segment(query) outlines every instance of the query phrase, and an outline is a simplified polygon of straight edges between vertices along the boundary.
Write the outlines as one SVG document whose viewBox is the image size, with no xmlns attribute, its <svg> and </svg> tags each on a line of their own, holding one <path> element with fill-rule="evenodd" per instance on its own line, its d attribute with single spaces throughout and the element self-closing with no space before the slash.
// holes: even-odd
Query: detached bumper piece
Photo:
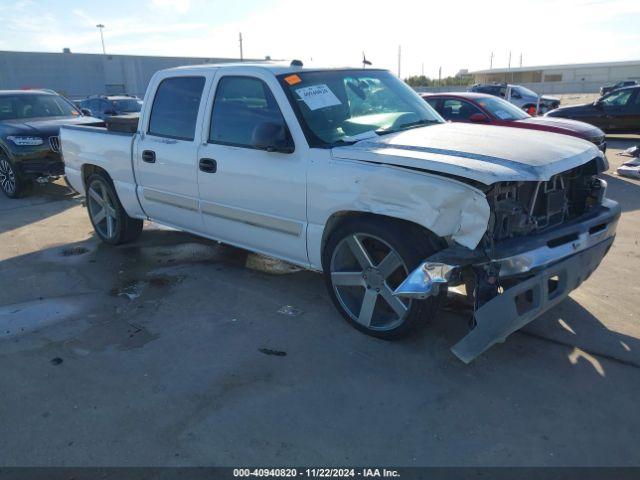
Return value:
<svg viewBox="0 0 640 480">
<path fill-rule="evenodd" d="M 615 237 L 611 237 L 598 244 L 550 267 L 541 270 L 531 277 L 506 290 L 477 309 L 475 313 L 476 325 L 467 336 L 453 346 L 452 352 L 465 363 L 469 363 L 496 343 L 503 342 L 508 335 L 521 328 L 558 303 L 590 276 L 600 263 L 612 244 Z"/>
<path fill-rule="evenodd" d="M 504 341 L 508 335 L 521 328 L 558 303 L 590 276 L 600 263 L 613 243 L 621 210 L 616 202 L 605 199 L 600 207 L 588 217 L 534 237 L 517 238 L 502 243 L 489 259 L 484 252 L 455 246 L 435 254 L 413 271 L 395 291 L 394 295 L 416 299 L 424 299 L 439 294 L 443 285 L 458 285 L 469 272 L 475 280 L 474 298 L 476 303 L 473 330 L 452 348 L 452 352 L 467 364 L 495 344 Z"/>
</svg>

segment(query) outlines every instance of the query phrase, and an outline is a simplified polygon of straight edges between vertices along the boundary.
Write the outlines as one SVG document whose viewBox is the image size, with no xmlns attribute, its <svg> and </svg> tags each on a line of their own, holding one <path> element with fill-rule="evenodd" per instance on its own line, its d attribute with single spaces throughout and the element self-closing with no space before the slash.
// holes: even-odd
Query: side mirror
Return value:
<svg viewBox="0 0 640 480">
<path fill-rule="evenodd" d="M 489 118 L 484 114 L 479 112 L 473 114 L 469 117 L 469 121 L 473 123 L 484 123 L 489 121 Z"/>
<path fill-rule="evenodd" d="M 92 111 L 86 108 L 81 108 L 81 113 L 85 116 L 91 116 L 93 115 Z"/>
<path fill-rule="evenodd" d="M 602 109 L 603 107 L 603 103 L 602 101 L 603 97 L 600 97 L 595 101 L 593 105 L 597 108 Z"/>
<path fill-rule="evenodd" d="M 294 149 L 293 143 L 286 125 L 284 122 L 279 123 L 273 122 L 264 122 L 257 125 L 254 129 L 252 136 L 252 144 L 255 148 L 265 150 L 269 152 L 293 153 Z"/>
</svg>

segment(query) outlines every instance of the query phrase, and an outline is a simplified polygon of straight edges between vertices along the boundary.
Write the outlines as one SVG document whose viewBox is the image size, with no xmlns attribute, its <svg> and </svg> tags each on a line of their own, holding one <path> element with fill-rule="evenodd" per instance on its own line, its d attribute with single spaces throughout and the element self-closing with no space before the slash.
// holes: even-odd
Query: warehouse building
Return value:
<svg viewBox="0 0 640 480">
<path fill-rule="evenodd" d="M 0 90 L 5 89 L 45 88 L 54 90 L 72 99 L 84 98 L 89 95 L 126 93 L 142 97 L 153 74 L 159 70 L 184 65 L 225 63 L 238 61 L 238 59 L 219 58 L 167 57 L 72 53 L 66 48 L 63 53 L 22 52 L 0 51 Z"/>
<path fill-rule="evenodd" d="M 602 85 L 614 84 L 622 80 L 637 80 L 640 84 L 640 60 L 633 61 L 575 64 L 527 67 L 509 68 L 497 68 L 472 72 L 474 83 L 508 83 L 524 85 L 539 93 L 597 93 Z"/>
</svg>

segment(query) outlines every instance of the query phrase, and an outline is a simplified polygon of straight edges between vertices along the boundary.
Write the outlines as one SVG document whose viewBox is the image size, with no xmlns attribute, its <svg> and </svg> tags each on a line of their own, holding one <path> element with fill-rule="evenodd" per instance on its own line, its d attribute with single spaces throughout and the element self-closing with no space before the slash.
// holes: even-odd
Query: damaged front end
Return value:
<svg viewBox="0 0 640 480">
<path fill-rule="evenodd" d="M 443 286 L 455 286 L 464 283 L 474 303 L 474 314 L 471 331 L 452 348 L 453 353 L 467 364 L 493 345 L 501 341 L 558 303 L 590 276 L 613 244 L 621 207 L 615 202 L 604 198 L 606 183 L 596 177 L 601 170 L 594 161 L 569 171 L 556 175 L 546 182 L 505 182 L 493 185 L 486 193 L 491 207 L 491 217 L 488 229 L 480 245 L 474 251 L 459 245 L 454 245 L 433 255 L 411 273 L 395 291 L 398 296 L 421 299 L 437 294 Z"/>
</svg>

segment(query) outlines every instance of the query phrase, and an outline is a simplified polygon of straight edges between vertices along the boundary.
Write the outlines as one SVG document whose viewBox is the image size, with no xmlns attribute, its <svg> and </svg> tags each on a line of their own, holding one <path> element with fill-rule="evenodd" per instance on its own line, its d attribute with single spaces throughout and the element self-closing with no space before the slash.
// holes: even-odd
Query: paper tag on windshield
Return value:
<svg viewBox="0 0 640 480">
<path fill-rule="evenodd" d="M 317 85 L 296 89 L 296 92 L 301 99 L 305 102 L 309 109 L 313 111 L 318 109 L 325 108 L 341 104 L 340 100 L 335 95 L 325 83 Z"/>
</svg>

